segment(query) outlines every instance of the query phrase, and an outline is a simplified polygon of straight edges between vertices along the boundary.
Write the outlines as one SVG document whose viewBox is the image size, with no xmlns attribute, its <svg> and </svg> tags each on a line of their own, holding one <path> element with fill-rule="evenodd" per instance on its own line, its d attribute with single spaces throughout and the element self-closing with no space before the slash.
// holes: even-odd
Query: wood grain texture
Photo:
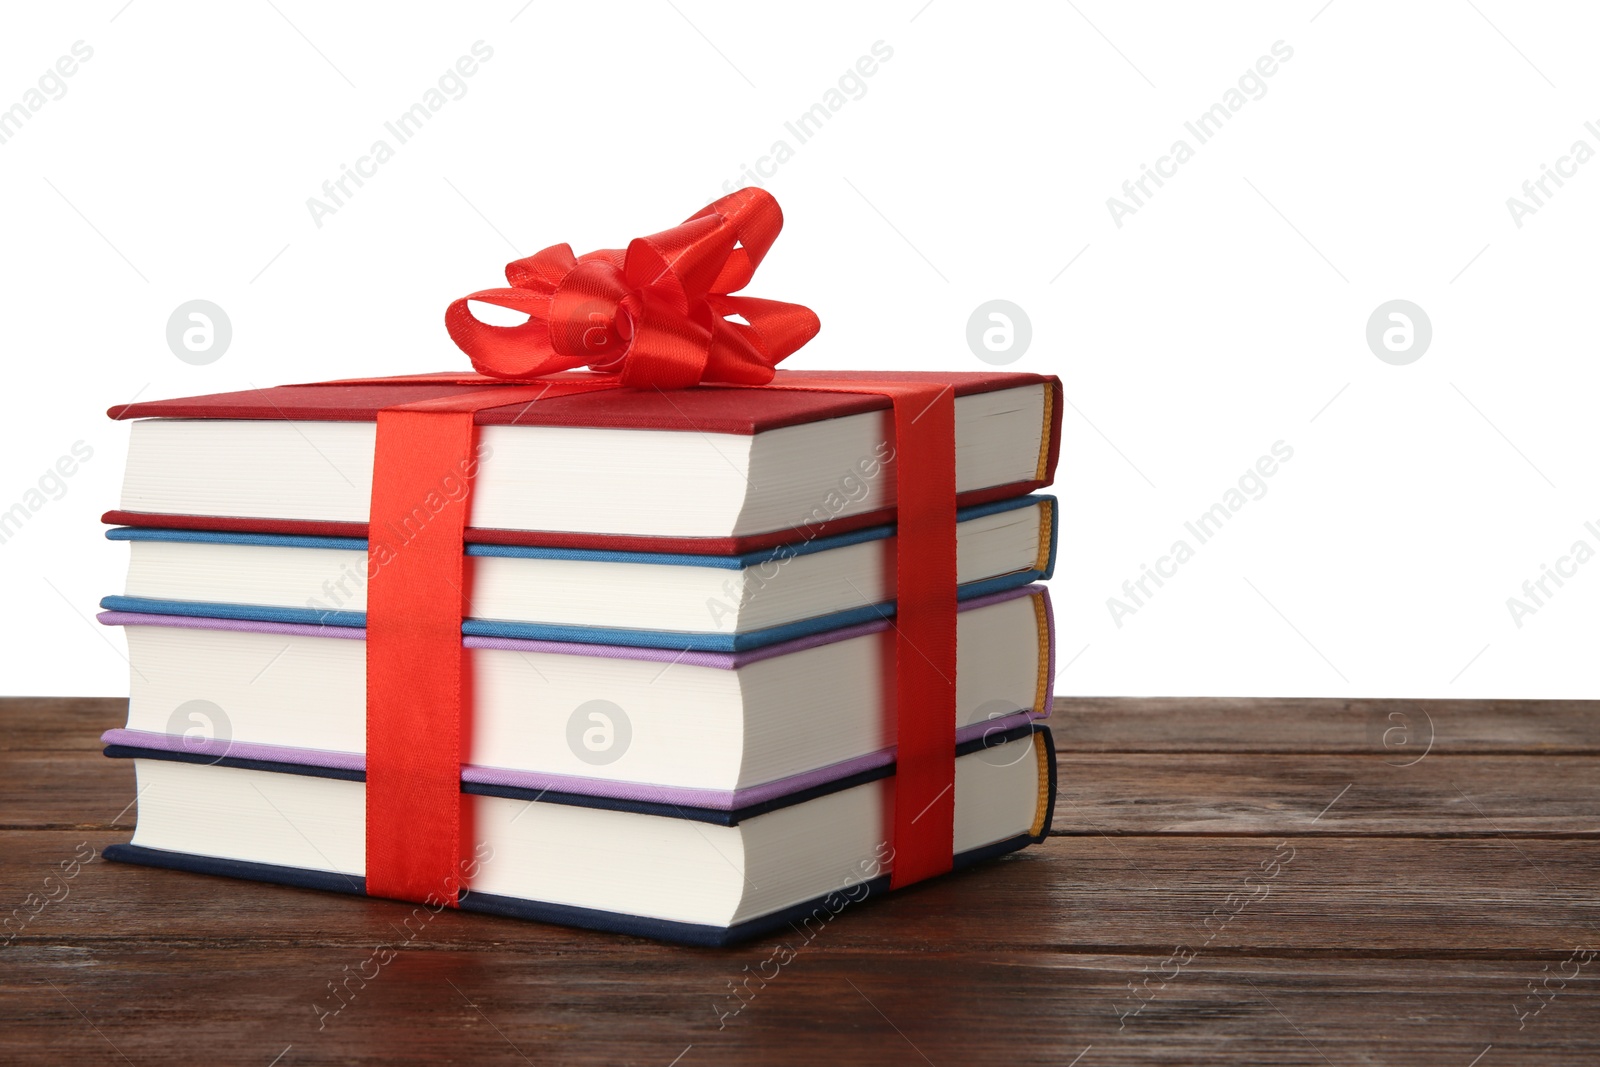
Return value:
<svg viewBox="0 0 1600 1067">
<path fill-rule="evenodd" d="M 1432 738 L 1432 752 L 1523 753 L 1600 755 L 1600 701 L 1544 700 L 1413 700 L 1274 698 L 1058 698 L 1050 722 L 1060 750 L 1071 752 L 1136 752 L 1379 753 L 1399 763 L 1416 757 Z"/>
<path fill-rule="evenodd" d="M 729 950 L 699 950 L 483 916 L 442 913 L 409 942 L 399 933 L 408 905 L 92 861 L 62 881 L 62 863 L 130 836 L 133 781 L 129 764 L 98 755 L 98 732 L 122 721 L 121 701 L 0 701 L 0 894 L 27 919 L 0 950 L 0 1063 L 491 1064 L 1119 1064 L 1592 1064 L 1600 1061 L 1600 799 L 1600 705 L 1569 702 L 1067 701 L 1055 714 L 1062 788 L 1053 839 L 1042 847 L 844 911 L 810 940 L 770 938 Z M 1431 719 L 1432 747 L 1396 744 L 1394 713 L 1414 722 Z M 33 914 L 29 894 L 59 896 Z M 373 969 L 379 945 L 395 958 Z"/>
<path fill-rule="evenodd" d="M 1415 763 L 1396 763 L 1378 755 L 1181 754 L 1171 753 L 1071 755 L 1058 754 L 1059 787 L 1055 831 L 1070 833 L 1171 833 L 1194 834 L 1480 836 L 1580 835 L 1600 838 L 1600 757 L 1430 755 Z"/>
</svg>

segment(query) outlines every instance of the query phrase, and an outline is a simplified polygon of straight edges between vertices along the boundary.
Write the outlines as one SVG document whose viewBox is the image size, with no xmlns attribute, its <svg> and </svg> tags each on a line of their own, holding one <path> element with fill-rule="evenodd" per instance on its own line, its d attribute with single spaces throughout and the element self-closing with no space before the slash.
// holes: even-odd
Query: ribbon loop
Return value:
<svg viewBox="0 0 1600 1067">
<path fill-rule="evenodd" d="M 630 242 L 626 250 L 605 249 L 575 257 L 569 244 L 555 245 L 506 266 L 509 288 L 479 291 L 452 303 L 445 314 L 447 330 L 482 375 L 519 382 L 583 366 L 619 376 L 626 387 L 683 388 L 703 381 L 749 384 L 770 383 L 775 365 L 810 340 L 821 327 L 816 315 L 803 305 L 731 295 L 746 286 L 782 228 L 782 215 L 775 199 L 762 189 L 746 188 L 721 198 L 677 226 Z M 473 316 L 469 300 L 528 314 L 528 321 L 516 326 L 494 326 Z M 738 314 L 744 322 L 729 322 L 729 314 Z"/>
</svg>

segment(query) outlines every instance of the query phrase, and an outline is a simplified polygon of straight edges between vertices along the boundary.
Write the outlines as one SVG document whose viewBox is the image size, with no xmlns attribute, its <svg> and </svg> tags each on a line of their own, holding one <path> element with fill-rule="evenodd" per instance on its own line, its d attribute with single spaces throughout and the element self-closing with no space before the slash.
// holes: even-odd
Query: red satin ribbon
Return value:
<svg viewBox="0 0 1600 1067">
<path fill-rule="evenodd" d="M 366 891 L 370 895 L 455 907 L 463 859 L 460 778 L 469 697 L 461 632 L 463 618 L 470 614 L 470 593 L 465 579 L 463 538 L 476 464 L 474 414 L 490 407 L 612 387 L 610 382 L 560 381 L 532 390 L 526 386 L 503 386 L 379 411 L 368 538 L 367 670 Z"/>
<path fill-rule="evenodd" d="M 775 365 L 815 336 L 821 326 L 815 314 L 803 305 L 732 295 L 747 285 L 783 226 L 778 202 L 763 190 L 748 187 L 712 203 L 675 228 L 632 241 L 626 250 L 606 249 L 575 257 L 567 244 L 555 245 L 505 267 L 510 287 L 480 291 L 452 303 L 445 314 L 448 332 L 482 374 L 521 381 L 583 366 L 619 377 L 622 385 L 642 388 L 679 389 L 705 381 L 760 385 L 772 380 Z M 468 301 L 488 303 L 529 315 L 528 321 L 513 327 L 492 326 L 472 316 Z"/>
<path fill-rule="evenodd" d="M 825 379 L 800 385 L 773 385 L 768 387 L 888 395 L 894 418 L 897 529 L 896 533 L 895 704 L 897 749 L 894 797 L 892 889 L 951 870 L 953 854 L 957 638 L 956 634 L 957 588 L 954 390 L 949 384 Z"/>
<path fill-rule="evenodd" d="M 379 412 L 369 532 L 371 567 L 367 618 L 367 891 L 370 895 L 454 906 L 471 835 L 464 823 L 459 785 L 470 696 L 460 633 L 472 599 L 464 579 L 463 540 L 475 467 L 474 414 L 490 408 L 618 387 L 684 388 L 704 381 L 746 386 L 885 395 L 894 412 L 897 493 L 896 738 L 892 886 L 897 888 L 951 869 L 953 847 L 956 621 L 954 394 L 949 384 L 812 377 L 772 384 L 774 365 L 809 340 L 820 327 L 813 312 L 799 305 L 730 295 L 746 285 L 783 224 L 775 199 L 749 188 L 717 201 L 674 229 L 631 242 L 626 252 L 607 250 L 576 257 L 562 244 L 507 266 L 511 289 L 485 290 L 451 304 L 446 327 L 480 373 L 507 384 Z M 471 316 L 469 299 L 527 312 L 529 321 L 514 327 L 492 327 Z M 542 377 L 586 365 L 604 375 Z M 451 477 L 466 488 L 446 494 Z"/>
</svg>

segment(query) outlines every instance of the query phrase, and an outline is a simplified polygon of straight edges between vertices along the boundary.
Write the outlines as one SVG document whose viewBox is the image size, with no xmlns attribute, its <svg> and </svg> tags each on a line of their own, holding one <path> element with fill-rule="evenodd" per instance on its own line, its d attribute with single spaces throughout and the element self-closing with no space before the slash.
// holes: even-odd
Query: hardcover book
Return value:
<svg viewBox="0 0 1600 1067">
<path fill-rule="evenodd" d="M 743 651 L 894 615 L 895 579 L 893 526 L 882 526 L 731 556 L 478 544 L 466 545 L 466 579 L 471 593 L 465 635 L 713 651 Z M 366 625 L 366 585 L 377 563 L 362 539 L 121 527 L 106 532 L 109 538 L 130 543 L 130 562 L 125 595 L 104 597 L 102 607 L 115 611 L 305 624 Z M 1022 586 L 1052 575 L 1057 524 L 1055 498 L 1029 495 L 964 509 L 957 516 L 958 597 L 964 600 Z"/>
<path fill-rule="evenodd" d="M 679 804 L 640 804 L 462 782 L 472 836 L 455 884 L 442 886 L 434 910 L 453 892 L 464 909 L 703 945 L 735 943 L 814 918 L 824 922 L 852 903 L 887 889 L 896 857 L 891 836 L 894 767 L 884 766 L 706 820 Z M 361 771 L 114 746 L 107 755 L 134 759 L 139 785 L 139 819 L 133 841 L 106 848 L 107 859 L 356 894 L 364 893 L 364 785 Z M 953 857 L 957 868 L 1037 843 L 1047 835 L 1055 799 L 1054 755 L 1049 731 L 1040 725 L 1025 725 L 957 746 Z"/>
<path fill-rule="evenodd" d="M 879 620 L 741 653 L 707 653 L 466 636 L 470 729 L 465 734 L 462 777 L 467 782 L 732 810 L 891 763 L 896 742 L 894 644 L 887 620 Z M 101 619 L 126 630 L 132 674 L 128 722 L 103 737 L 109 745 L 312 765 L 341 770 L 363 769 L 366 744 L 364 631 L 355 627 L 300 625 L 108 612 Z M 958 614 L 957 741 L 983 738 L 1049 715 L 1054 660 L 1047 591 L 1038 585 L 969 600 Z"/>
<path fill-rule="evenodd" d="M 467 542 L 719 554 L 749 552 L 893 521 L 896 477 L 888 398 L 874 394 L 810 392 L 800 388 L 742 389 L 703 386 L 689 390 L 611 390 L 481 410 Z M 494 382 L 441 374 L 440 379 L 299 385 L 126 405 L 109 413 L 134 422 L 120 509 L 107 513 L 106 521 L 122 525 L 366 538 L 393 549 L 407 542 L 434 514 L 426 500 L 395 528 L 368 533 L 376 412 L 388 406 L 473 392 Z M 776 384 L 803 387 L 807 381 L 870 380 L 949 381 L 955 392 L 957 503 L 964 507 L 1024 494 L 1049 484 L 1059 450 L 1059 380 L 1014 373 L 812 375 L 779 370 Z M 465 481 L 445 475 L 437 499 L 465 492 Z"/>
</svg>

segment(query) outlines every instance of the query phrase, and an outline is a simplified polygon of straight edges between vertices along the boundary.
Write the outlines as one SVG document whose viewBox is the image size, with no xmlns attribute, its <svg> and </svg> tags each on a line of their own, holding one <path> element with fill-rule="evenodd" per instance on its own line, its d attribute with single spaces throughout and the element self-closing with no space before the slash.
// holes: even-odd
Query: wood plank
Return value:
<svg viewBox="0 0 1600 1067">
<path fill-rule="evenodd" d="M 97 748 L 66 750 L 15 750 L 0 755 L 0 828 L 132 828 L 136 814 L 136 781 L 131 760 L 105 758 Z"/>
<path fill-rule="evenodd" d="M 1600 755 L 1600 701 L 1552 700 L 1450 700 L 1263 698 L 1125 698 L 1064 697 L 1056 700 L 1050 721 L 1059 750 L 1076 754 L 1104 752 L 1184 752 L 1375 753 L 1402 762 L 1429 748 L 1436 753 L 1560 753 Z"/>
<path fill-rule="evenodd" d="M 0 752 L 26 750 L 92 750 L 100 747 L 99 736 L 104 730 L 124 725 L 127 720 L 127 698 L 0 697 Z"/>
<path fill-rule="evenodd" d="M 1568 949 L 1600 928 L 1600 849 L 1588 841 L 1317 838 L 1304 839 L 1113 837 L 1056 838 L 1022 853 L 848 909 L 830 927 L 830 940 L 842 946 L 898 945 L 911 955 L 958 945 L 977 955 L 995 951 L 1164 951 L 1177 944 L 1205 947 L 1207 953 L 1338 954 L 1532 959 Z M 403 904 L 97 861 L 82 868 L 60 903 L 45 907 L 18 937 L 18 945 L 62 942 L 294 942 L 361 943 L 384 937 L 413 910 Z M 470 947 L 507 939 L 536 951 L 600 951 L 636 941 L 545 925 L 450 913 L 428 923 L 429 948 Z M 97 850 L 127 834 L 16 831 L 0 833 L 0 902 L 20 907 L 84 841 Z"/>
<path fill-rule="evenodd" d="M 1239 754 L 1108 753 L 1089 756 L 1058 754 L 1058 799 L 1054 830 L 1063 833 L 1331 835 L 1365 834 L 1482 836 L 1556 834 L 1600 836 L 1600 757 L 1430 755 L 1411 765 L 1378 756 Z"/>
<path fill-rule="evenodd" d="M 269 952 L 243 952 L 233 945 L 203 948 L 44 946 L 11 953 L 0 977 L 0 1057 L 7 1062 L 189 1062 L 293 1065 L 315 1063 L 805 1064 L 988 1063 L 1090 1067 L 1143 1063 L 1304 1065 L 1400 1063 L 1424 1065 L 1593 1064 L 1600 1055 L 1600 1012 L 1589 986 L 1593 963 L 1518 1030 L 1517 1011 L 1531 1011 L 1526 984 L 1543 976 L 1540 965 L 1441 961 L 1272 960 L 1197 959 L 1181 970 L 1158 955 L 923 952 L 909 977 L 906 957 L 891 943 L 860 951 L 814 941 L 779 968 L 769 946 L 730 954 L 639 947 L 626 951 L 565 955 L 530 953 L 502 943 L 471 952 L 403 949 L 384 967 L 368 962 L 375 946 L 282 945 Z M 327 989 L 348 967 L 372 976 L 343 1002 Z M 729 984 L 759 970 L 770 980 L 751 979 L 747 999 L 733 1000 Z M 1148 999 L 1135 1016 L 1130 982 Z M 1174 974 L 1163 988 L 1147 978 Z"/>
</svg>

